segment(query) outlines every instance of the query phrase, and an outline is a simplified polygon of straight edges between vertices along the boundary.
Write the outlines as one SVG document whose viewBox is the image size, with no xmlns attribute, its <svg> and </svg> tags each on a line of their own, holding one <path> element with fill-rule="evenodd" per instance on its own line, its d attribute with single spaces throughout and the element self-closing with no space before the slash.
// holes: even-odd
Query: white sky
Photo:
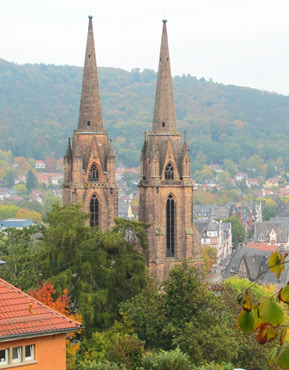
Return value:
<svg viewBox="0 0 289 370">
<path fill-rule="evenodd" d="M 168 33 L 173 76 L 189 72 L 192 76 L 211 78 L 217 82 L 257 88 L 289 95 L 289 0 L 104 0 L 0 0 L 0 58 L 18 63 L 47 63 L 83 66 L 89 14 L 93 15 L 97 61 L 99 66 L 110 66 L 130 70 L 136 67 L 157 70 L 162 25 L 161 21 L 164 16 L 168 19 Z"/>
</svg>

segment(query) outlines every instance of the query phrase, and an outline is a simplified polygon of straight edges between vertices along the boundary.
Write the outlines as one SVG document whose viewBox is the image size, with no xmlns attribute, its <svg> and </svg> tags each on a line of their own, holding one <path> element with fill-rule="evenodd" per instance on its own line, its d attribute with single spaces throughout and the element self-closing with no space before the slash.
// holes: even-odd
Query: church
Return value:
<svg viewBox="0 0 289 370">
<path fill-rule="evenodd" d="M 168 276 L 168 270 L 185 259 L 196 265 L 201 265 L 201 256 L 200 237 L 197 229 L 193 224 L 193 187 L 190 175 L 190 155 L 185 133 L 183 142 L 180 131 L 177 131 L 166 23 L 163 19 L 163 25 L 152 129 L 145 133 L 145 138 L 141 156 L 141 177 L 138 185 L 139 191 L 139 221 L 149 223 L 148 240 L 149 244 L 147 262 L 150 274 L 159 282 Z M 63 204 L 81 202 L 83 211 L 90 213 L 89 225 L 107 231 L 113 224 L 115 219 L 118 215 L 118 191 L 115 179 L 116 158 L 112 146 L 112 142 L 108 140 L 108 133 L 103 126 L 93 33 L 92 17 L 90 15 L 81 95 L 78 128 L 74 130 L 72 146 L 69 139 L 64 161 Z"/>
</svg>

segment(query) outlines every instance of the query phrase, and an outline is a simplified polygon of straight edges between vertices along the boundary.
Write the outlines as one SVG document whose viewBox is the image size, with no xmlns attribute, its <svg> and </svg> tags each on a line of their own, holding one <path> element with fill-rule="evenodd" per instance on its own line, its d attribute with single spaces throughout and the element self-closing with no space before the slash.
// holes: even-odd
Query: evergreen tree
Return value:
<svg viewBox="0 0 289 370">
<path fill-rule="evenodd" d="M 29 191 L 30 191 L 38 187 L 38 181 L 36 176 L 33 170 L 31 169 L 29 169 L 28 173 L 27 171 L 26 186 Z"/>
<path fill-rule="evenodd" d="M 127 236 L 127 228 L 131 232 L 135 229 L 136 238 L 140 238 L 139 248 L 145 248 L 145 233 L 142 229 L 147 226 L 140 223 L 128 222 L 124 220 L 118 220 L 115 228 L 106 232 L 93 228 L 87 227 L 85 223 L 89 215 L 80 211 L 80 205 L 71 204 L 64 207 L 54 204 L 51 211 L 46 215 L 49 226 L 44 241 L 48 256 L 46 268 L 44 272 L 45 277 L 54 283 L 58 295 L 64 288 L 69 288 L 71 303 L 73 310 L 81 312 L 86 333 L 88 337 L 95 328 L 109 327 L 118 316 L 118 307 L 119 303 L 140 293 L 142 288 L 146 285 L 147 277 L 144 255 L 137 252 L 134 243 Z"/>
</svg>

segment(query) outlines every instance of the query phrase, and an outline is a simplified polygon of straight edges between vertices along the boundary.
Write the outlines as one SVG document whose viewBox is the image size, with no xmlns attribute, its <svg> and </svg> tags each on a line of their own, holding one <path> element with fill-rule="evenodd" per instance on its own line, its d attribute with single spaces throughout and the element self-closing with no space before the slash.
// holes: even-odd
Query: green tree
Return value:
<svg viewBox="0 0 289 370">
<path fill-rule="evenodd" d="M 79 204 L 61 207 L 54 203 L 52 211 L 47 214 L 47 221 L 49 225 L 44 241 L 48 255 L 47 266 L 45 272 L 45 277 L 53 282 L 57 292 L 68 288 L 71 295 L 71 300 L 75 310 L 81 310 L 86 332 L 89 336 L 94 329 L 109 327 L 118 316 L 118 304 L 122 301 L 138 294 L 145 285 L 147 280 L 144 256 L 135 250 L 135 238 L 131 239 L 126 236 L 125 220 L 118 220 L 115 227 L 107 232 L 103 232 L 97 229 L 87 227 L 85 223 L 89 215 L 81 212 Z M 145 232 L 140 230 L 144 227 L 141 223 L 127 222 L 128 228 L 131 232 L 135 230 L 135 235 L 140 241 L 139 246 L 141 250 L 145 245 Z"/>
<path fill-rule="evenodd" d="M 31 226 L 22 230 L 13 228 L 9 228 L 5 230 L 5 233 L 0 233 L 0 259 L 6 261 L 7 263 L 1 267 L 1 277 L 9 282 L 23 290 L 27 290 L 33 288 L 40 282 L 42 274 L 42 267 L 46 252 L 41 241 L 44 230 L 43 226 L 39 225 L 35 226 Z"/>
<path fill-rule="evenodd" d="M 10 203 L 6 204 L 1 205 L 0 203 L 0 218 L 1 220 L 9 218 L 15 218 L 17 213 L 19 209 L 19 207 L 15 205 L 14 204 L 9 202 Z"/>
<path fill-rule="evenodd" d="M 277 206 L 276 202 L 272 199 L 268 199 L 264 201 L 262 205 L 262 217 L 263 221 L 269 221 L 272 216 L 272 218 L 276 217 L 276 212 Z"/>
<path fill-rule="evenodd" d="M 3 182 L 5 186 L 10 188 L 11 187 L 14 185 L 15 175 L 14 171 L 12 170 L 8 170 L 10 171 L 7 171 L 4 177 L 4 178 Z"/>
<path fill-rule="evenodd" d="M 237 248 L 240 242 L 241 244 L 245 239 L 245 230 L 241 222 L 238 217 L 234 216 L 229 217 L 231 218 L 223 219 L 223 222 L 230 223 L 231 223 L 232 235 L 232 242 L 234 247 Z"/>
<path fill-rule="evenodd" d="M 133 298 L 128 302 L 121 304 L 121 311 L 125 313 L 129 319 L 135 322 L 135 330 L 141 340 L 145 340 L 148 347 L 156 347 L 165 350 L 175 349 L 178 345 L 181 351 L 188 354 L 193 363 L 200 363 L 204 360 L 229 361 L 234 357 L 237 350 L 237 346 L 232 337 L 233 329 L 229 328 L 230 318 L 225 303 L 215 295 L 203 281 L 196 268 L 190 267 L 185 263 L 171 270 L 169 278 L 165 281 L 160 291 L 155 284 L 151 283 L 143 293 Z"/>
<path fill-rule="evenodd" d="M 27 194 L 27 187 L 23 184 L 18 184 L 14 186 L 13 185 L 13 189 L 15 189 L 16 190 L 18 194 L 22 196 Z"/>
<path fill-rule="evenodd" d="M 26 186 L 29 191 L 30 191 L 38 187 L 38 181 L 36 175 L 32 169 L 29 169 L 28 173 L 27 171 Z"/>
</svg>

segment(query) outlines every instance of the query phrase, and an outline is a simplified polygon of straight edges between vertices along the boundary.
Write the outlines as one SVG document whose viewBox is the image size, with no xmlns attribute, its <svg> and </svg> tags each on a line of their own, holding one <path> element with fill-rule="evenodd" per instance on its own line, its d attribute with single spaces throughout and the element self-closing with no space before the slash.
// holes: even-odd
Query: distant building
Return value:
<svg viewBox="0 0 289 370">
<path fill-rule="evenodd" d="M 0 230 L 2 230 L 8 228 L 14 228 L 21 229 L 25 227 L 31 226 L 33 224 L 33 220 L 31 219 L 17 219 L 9 218 L 11 219 L 0 220 Z"/>
<path fill-rule="evenodd" d="M 66 370 L 66 336 L 68 332 L 81 330 L 81 324 L 67 317 L 43 304 L 0 278 L 0 300 L 1 304 L 0 317 L 0 368 L 6 369 L 7 368 L 11 369 L 18 368 L 25 365 L 25 369 L 54 370 Z"/>
<path fill-rule="evenodd" d="M 212 164 L 208 166 L 215 172 L 218 173 L 223 172 L 223 171 L 218 164 Z"/>
<path fill-rule="evenodd" d="M 21 183 L 27 184 L 26 183 L 26 176 L 22 175 L 21 176 L 20 174 L 14 182 L 15 185 Z"/>
<path fill-rule="evenodd" d="M 265 272 L 268 268 L 268 261 L 272 253 L 272 251 L 276 249 L 269 247 L 267 251 L 264 247 L 264 243 L 260 243 L 261 247 L 260 248 L 256 247 L 252 248 L 250 245 L 246 246 L 241 246 L 235 253 L 223 272 L 222 273 L 222 277 L 226 279 L 230 277 L 237 276 L 241 278 L 246 278 L 250 281 L 254 281 L 260 274 Z M 257 282 L 259 284 L 275 284 L 283 286 L 287 283 L 288 279 L 289 272 L 288 265 L 285 265 L 285 271 L 281 275 L 280 279 L 277 279 L 277 275 L 269 271 L 260 278 Z"/>
<path fill-rule="evenodd" d="M 217 263 L 220 263 L 226 258 L 232 254 L 232 238 L 231 223 L 227 223 L 219 222 L 215 220 L 210 220 L 209 222 L 199 221 L 193 222 L 200 232 L 201 236 L 201 246 L 209 246 L 213 247 L 217 249 Z"/>
<path fill-rule="evenodd" d="M 246 184 L 248 188 L 254 187 L 258 187 L 259 185 L 259 180 L 257 179 L 246 179 Z"/>
<path fill-rule="evenodd" d="M 248 174 L 244 172 L 237 172 L 234 177 L 234 178 L 236 181 L 240 181 L 244 179 L 247 179 L 248 178 Z"/>
<path fill-rule="evenodd" d="M 254 238 L 255 242 L 264 242 L 272 245 L 276 244 L 279 248 L 280 247 L 288 248 L 288 227 L 286 223 L 281 222 L 277 222 L 265 221 L 266 222 L 262 222 L 256 223 Z"/>
<path fill-rule="evenodd" d="M 265 186 L 265 187 L 269 188 L 274 187 L 278 187 L 279 185 L 279 178 L 273 177 L 275 178 L 270 178 L 266 181 Z"/>
<path fill-rule="evenodd" d="M 45 167 L 46 167 L 44 162 L 41 160 L 36 160 L 35 164 L 35 168 L 38 169 L 45 169 Z"/>
</svg>

